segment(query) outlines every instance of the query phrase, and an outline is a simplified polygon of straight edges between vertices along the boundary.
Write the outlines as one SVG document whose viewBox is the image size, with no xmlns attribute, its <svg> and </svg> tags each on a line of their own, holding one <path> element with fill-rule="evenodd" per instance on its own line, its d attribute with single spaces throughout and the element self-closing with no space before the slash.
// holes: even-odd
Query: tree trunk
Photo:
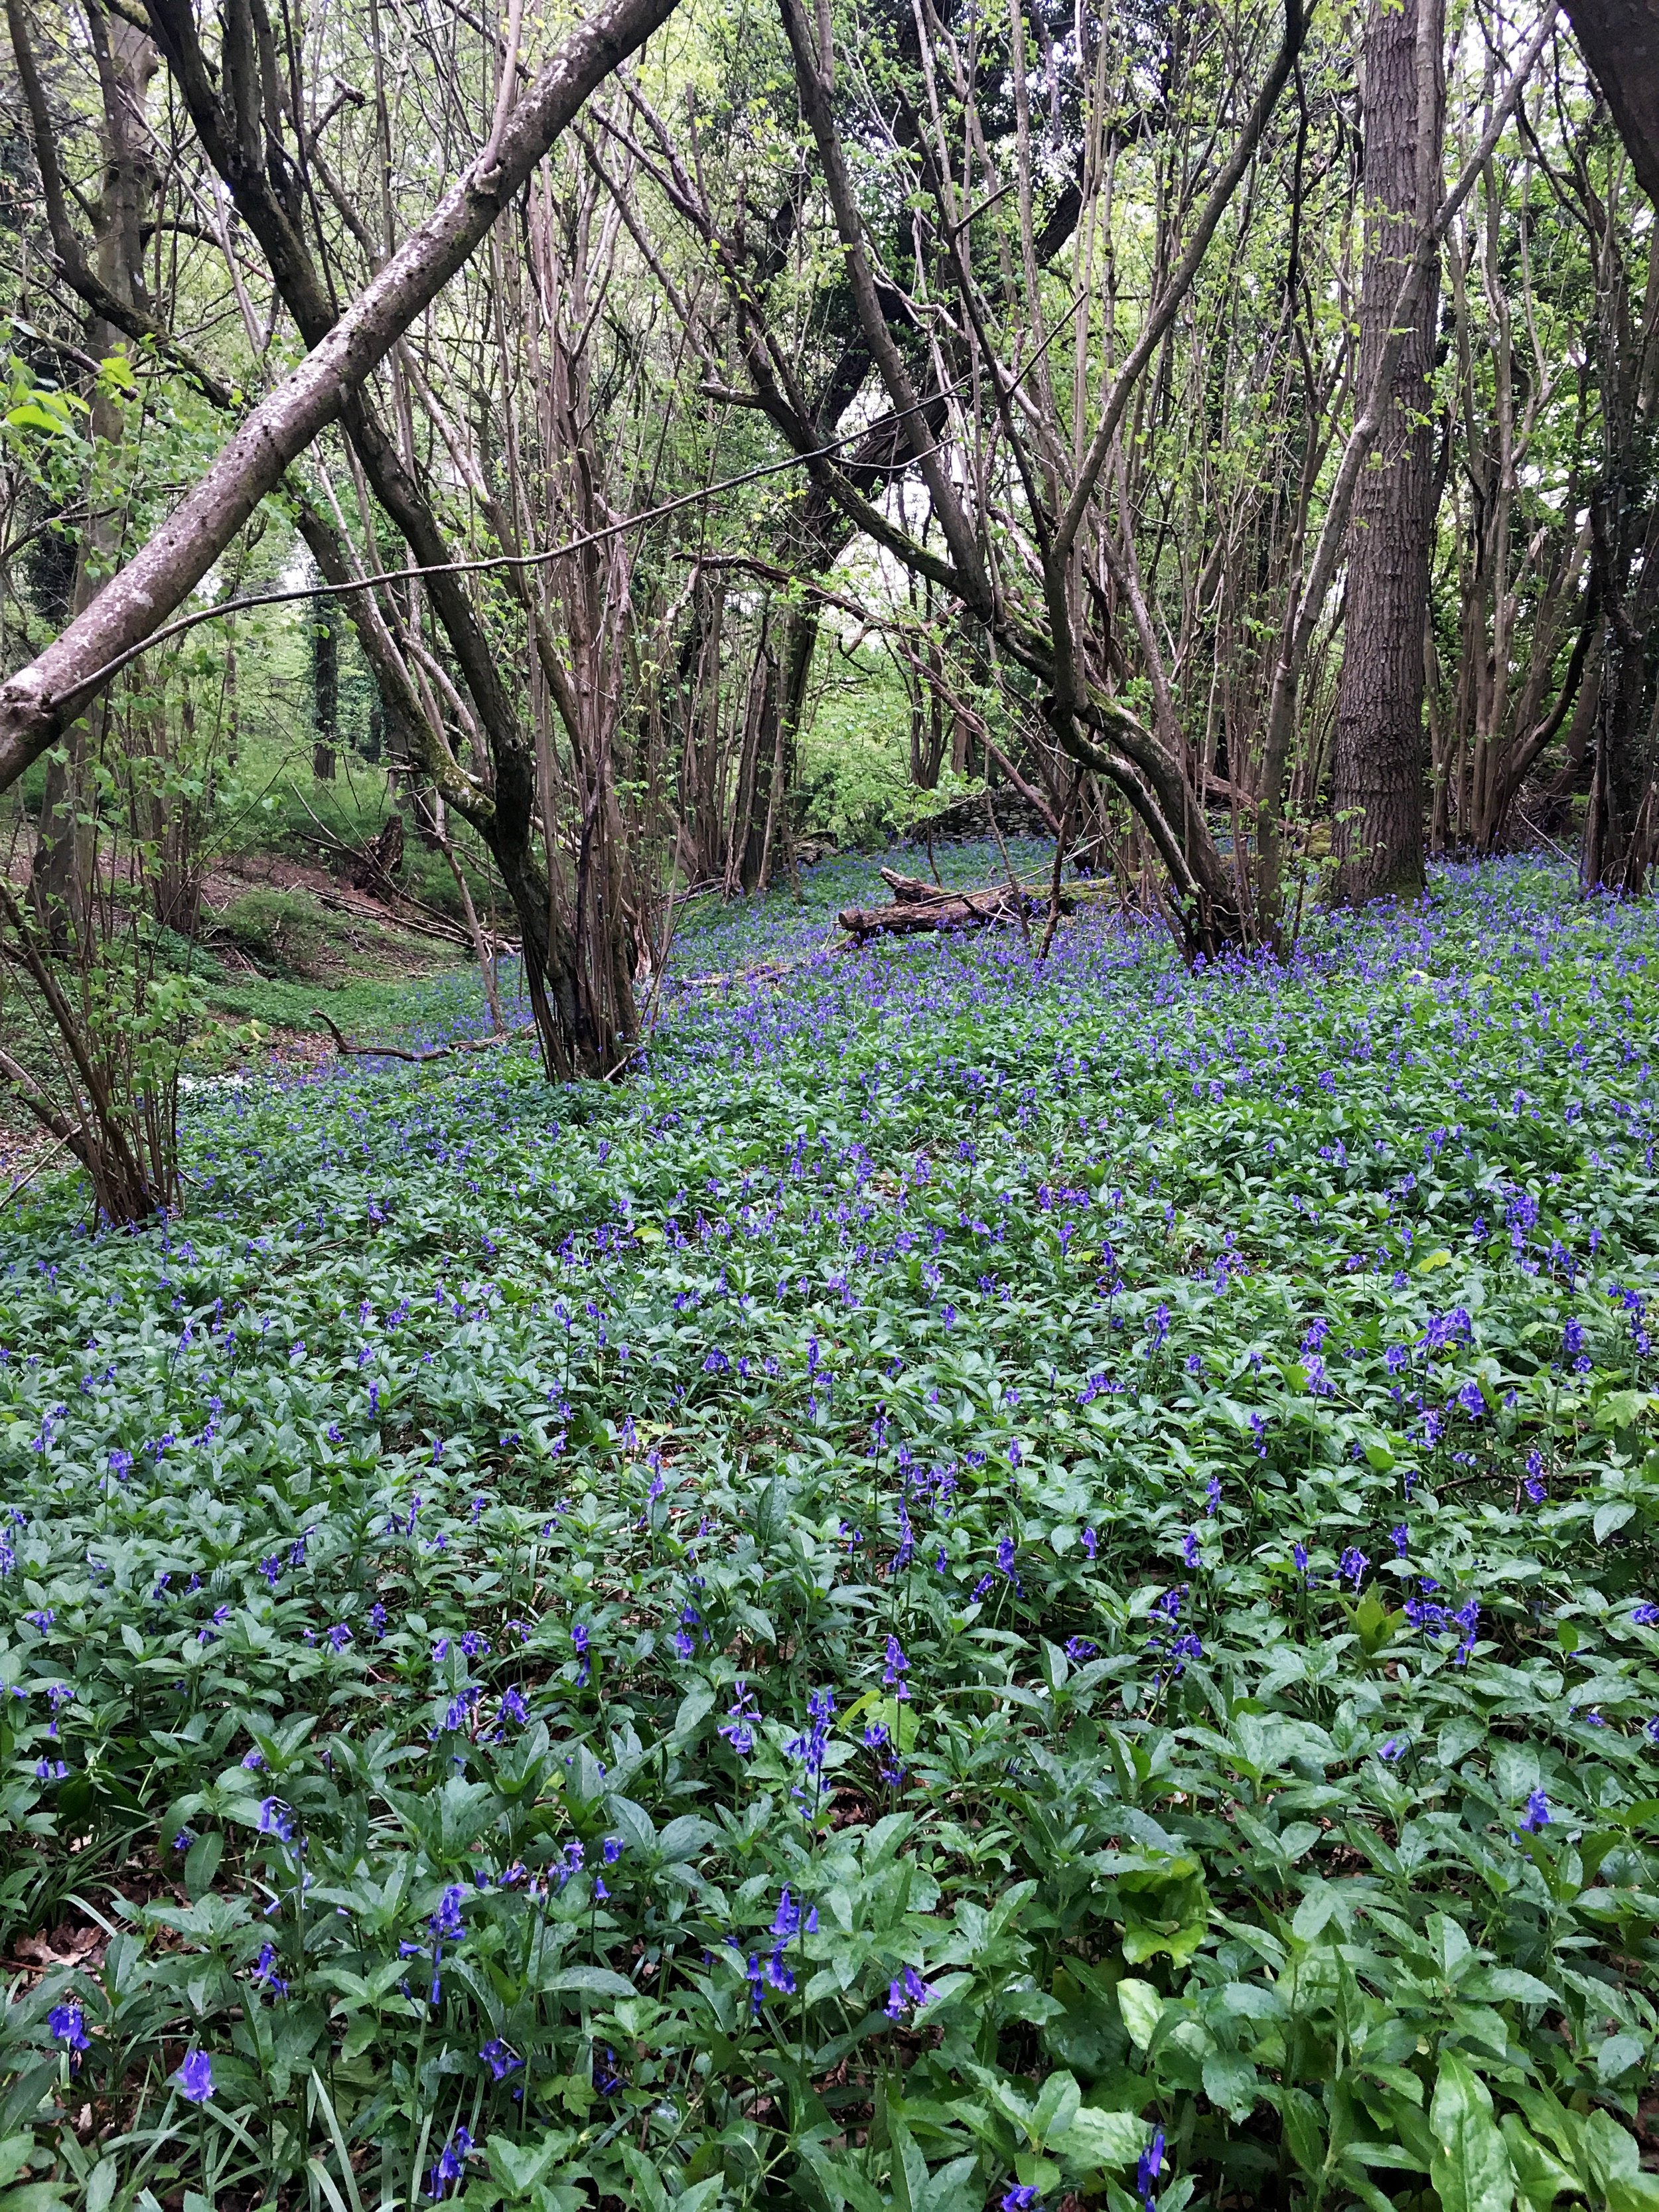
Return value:
<svg viewBox="0 0 1659 2212">
<path fill-rule="evenodd" d="M 149 87 L 159 60 L 150 40 L 120 17 L 105 17 L 94 3 L 88 13 L 103 103 L 101 191 L 93 208 L 97 278 L 113 300 L 129 307 L 143 301 L 142 226 L 155 180 L 143 121 Z M 40 923 L 54 949 L 62 951 L 86 927 L 94 845 L 89 816 L 94 799 L 87 767 L 103 708 L 94 704 L 90 715 L 75 721 L 48 766 L 30 891 Z M 95 497 L 78 544 L 70 611 L 71 621 L 91 605 L 116 557 L 118 532 L 106 501 Z M 123 428 L 123 408 L 100 386 L 94 387 L 88 422 L 95 448 L 119 442 Z M 86 323 L 86 350 L 100 362 L 116 349 L 118 332 L 95 310 Z"/>
<path fill-rule="evenodd" d="M 339 612 L 333 595 L 324 592 L 313 600 L 312 609 L 312 666 L 314 730 L 313 772 L 319 781 L 334 781 L 338 728 L 338 655 Z"/>
<path fill-rule="evenodd" d="M 1566 0 L 1567 10 L 1585 58 L 1598 81 L 1619 133 L 1632 159 L 1639 182 L 1650 198 L 1659 204 L 1659 8 L 1653 0 Z"/>
<path fill-rule="evenodd" d="M 1356 486 L 1349 526 L 1346 629 L 1334 749 L 1334 903 L 1358 904 L 1379 896 L 1418 896 L 1424 886 L 1425 640 L 1431 548 L 1437 493 L 1428 406 L 1437 306 L 1437 272 L 1425 283 L 1394 376 L 1389 407 L 1370 465 Z M 1369 390 L 1387 347 L 1396 302 L 1422 222 L 1431 219 L 1440 198 L 1443 103 L 1442 0 L 1371 0 L 1364 46 L 1364 180 L 1367 206 L 1367 239 L 1361 303 L 1359 390 Z"/>
</svg>

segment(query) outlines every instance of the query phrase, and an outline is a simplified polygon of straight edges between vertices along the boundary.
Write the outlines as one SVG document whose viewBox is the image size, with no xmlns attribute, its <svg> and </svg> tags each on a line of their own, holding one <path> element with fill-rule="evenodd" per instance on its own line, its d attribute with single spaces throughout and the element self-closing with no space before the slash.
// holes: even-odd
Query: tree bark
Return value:
<svg viewBox="0 0 1659 2212">
<path fill-rule="evenodd" d="M 88 10 L 103 102 L 100 194 L 93 205 L 96 286 L 101 297 L 118 307 L 140 308 L 143 301 L 142 226 L 155 180 L 143 125 L 149 88 L 159 59 L 149 40 L 120 17 L 106 19 L 94 0 Z M 97 708 L 89 717 L 76 720 L 48 764 L 29 893 L 52 948 L 62 952 L 86 928 L 94 858 L 88 762 L 96 738 Z M 71 620 L 90 605 L 116 556 L 118 531 L 106 502 L 94 496 L 79 539 L 70 610 Z M 101 386 L 93 387 L 89 421 L 94 452 L 120 442 L 125 410 Z M 14 23 L 14 49 L 25 79 L 36 136 L 49 140 L 27 41 Z M 100 362 L 116 348 L 118 327 L 94 306 L 86 325 L 86 350 Z M 67 225 L 57 177 L 49 188 L 59 230 Z"/>
<path fill-rule="evenodd" d="M 1355 490 L 1349 526 L 1346 627 L 1334 746 L 1334 904 L 1358 904 L 1381 896 L 1417 896 L 1424 885 L 1425 638 L 1431 549 L 1438 490 L 1429 409 L 1438 297 L 1437 265 L 1424 282 L 1395 366 L 1387 414 L 1370 461 Z M 1423 224 L 1431 219 L 1440 198 L 1443 106 L 1442 0 L 1371 0 L 1364 38 L 1364 182 L 1367 205 L 1367 239 L 1361 303 L 1359 390 L 1370 391 L 1389 344 L 1396 302 Z"/>
<path fill-rule="evenodd" d="M 201 580 L 298 454 L 347 409 L 366 377 L 473 252 L 590 92 L 669 16 L 677 0 L 605 0 L 605 4 L 568 39 L 524 94 L 504 132 L 494 166 L 474 161 L 295 370 L 249 416 L 193 489 L 128 566 L 40 657 L 0 684 L 0 791 L 9 787 L 89 704 L 126 656 L 162 623 Z"/>
<path fill-rule="evenodd" d="M 319 593 L 312 605 L 312 665 L 314 738 L 313 748 L 313 774 L 319 781 L 334 781 L 338 737 L 338 649 L 340 621 L 337 601 L 331 593 Z"/>
<path fill-rule="evenodd" d="M 1619 134 L 1631 156 L 1638 179 L 1650 198 L 1659 204 L 1659 6 L 1655 0 L 1566 0 L 1566 9 L 1585 58 L 1598 81 Z"/>
</svg>

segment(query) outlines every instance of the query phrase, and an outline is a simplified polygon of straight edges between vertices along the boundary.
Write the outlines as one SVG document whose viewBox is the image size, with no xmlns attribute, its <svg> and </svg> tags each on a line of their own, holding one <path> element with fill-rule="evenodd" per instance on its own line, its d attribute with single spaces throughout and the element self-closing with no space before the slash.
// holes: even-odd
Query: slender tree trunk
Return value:
<svg viewBox="0 0 1659 2212">
<path fill-rule="evenodd" d="M 313 772 L 319 781 L 334 781 L 338 734 L 338 650 L 339 616 L 337 600 L 329 593 L 320 593 L 312 605 L 312 666 L 314 730 Z"/>
<path fill-rule="evenodd" d="M 1425 283 L 1394 376 L 1389 408 L 1370 461 L 1355 490 L 1349 526 L 1345 648 L 1339 689 L 1333 768 L 1336 903 L 1420 893 L 1424 881 L 1424 640 L 1437 494 L 1429 405 L 1438 294 L 1437 272 Z M 1359 389 L 1369 390 L 1389 341 L 1396 301 L 1423 222 L 1440 199 L 1443 103 L 1442 0 L 1371 0 L 1364 40 L 1364 173 L 1368 230 L 1361 304 Z"/>
</svg>

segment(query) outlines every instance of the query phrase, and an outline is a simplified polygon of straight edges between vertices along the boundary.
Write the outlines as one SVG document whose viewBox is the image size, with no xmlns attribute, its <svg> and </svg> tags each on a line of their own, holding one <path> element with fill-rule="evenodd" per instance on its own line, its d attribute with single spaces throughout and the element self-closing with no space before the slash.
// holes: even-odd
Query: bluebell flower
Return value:
<svg viewBox="0 0 1659 2212">
<path fill-rule="evenodd" d="M 209 2054 L 198 2049 L 188 2053 L 173 2077 L 180 2093 L 188 2101 L 199 2105 L 205 2103 L 214 2094 L 211 2059 Z"/>
<path fill-rule="evenodd" d="M 1357 1592 L 1360 1587 L 1370 1563 L 1369 1559 L 1356 1547 L 1352 1546 L 1344 1550 L 1339 1563 L 1339 1574 L 1344 1579 L 1350 1581 Z"/>
<path fill-rule="evenodd" d="M 1080 1636 L 1074 1636 L 1068 1639 L 1065 1648 L 1067 1657 L 1075 1663 L 1085 1663 L 1097 1656 L 1097 1646 L 1092 1642 Z"/>
<path fill-rule="evenodd" d="M 426 2194 L 433 2202 L 442 2200 L 453 2183 L 464 2179 L 466 2160 L 472 2148 L 471 2136 L 465 2125 L 458 2125 L 430 2171 Z"/>
<path fill-rule="evenodd" d="M 833 1692 L 826 1689 L 814 1693 L 809 1699 L 809 1728 L 791 1739 L 786 1746 L 787 1756 L 801 1760 L 805 1781 L 816 1790 L 820 1783 L 830 1734 L 830 1724 L 836 1711 Z M 798 1797 L 802 1794 L 798 1789 L 791 1793 Z"/>
<path fill-rule="evenodd" d="M 884 1686 L 894 1688 L 896 1700 L 908 1700 L 910 1693 L 903 1677 L 908 1670 L 909 1663 L 897 1639 L 890 1633 L 886 1637 L 885 1653 L 885 1665 L 882 1679 Z"/>
<path fill-rule="evenodd" d="M 272 1997 L 280 1997 L 287 1994 L 289 1984 L 276 1971 L 276 1955 L 273 1946 L 267 1942 L 262 1948 L 252 1977 L 253 1981 L 265 1989 Z"/>
<path fill-rule="evenodd" d="M 1536 1788 L 1529 1793 L 1525 1811 L 1519 1823 L 1520 1829 L 1526 1832 L 1536 1833 L 1551 1822 L 1552 1818 L 1546 1791 L 1541 1788 Z"/>
<path fill-rule="evenodd" d="M 901 1977 L 891 1981 L 884 2009 L 890 2017 L 896 2021 L 902 2018 L 907 2010 L 925 2006 L 933 2000 L 935 1993 L 932 1986 L 925 1982 L 914 1967 L 907 1966 L 903 1969 Z"/>
<path fill-rule="evenodd" d="M 818 1921 L 816 1906 L 807 1908 L 804 1917 L 800 1907 L 793 1901 L 790 1887 L 786 1886 L 781 1892 L 772 1929 L 773 1935 L 781 1941 L 787 1941 L 803 1929 L 809 1934 L 817 1933 Z"/>
<path fill-rule="evenodd" d="M 758 1701 L 742 1677 L 734 1682 L 735 1701 L 727 1710 L 728 1718 L 719 1725 L 718 1733 L 727 1741 L 739 1757 L 746 1757 L 752 1752 L 754 1742 L 754 1725 L 760 1718 Z"/>
<path fill-rule="evenodd" d="M 489 2066 L 494 2081 L 498 2082 L 522 2066 L 524 2062 L 500 2037 L 490 2039 L 480 2051 L 479 2057 Z"/>
<path fill-rule="evenodd" d="M 1136 2187 L 1145 2212 L 1155 2212 L 1156 2200 L 1155 2184 L 1163 2169 L 1165 2137 L 1164 2130 L 1160 2127 L 1155 2132 L 1150 2143 L 1141 2153 L 1138 2166 Z"/>
<path fill-rule="evenodd" d="M 456 1884 L 446 1887 L 441 1895 L 438 1906 L 428 1920 L 428 1929 L 436 1941 L 456 1942 L 465 1934 L 460 1910 L 465 1894 L 465 1887 Z"/>
<path fill-rule="evenodd" d="M 262 1799 L 259 1808 L 258 1826 L 260 1832 L 276 1836 L 281 1843 L 292 1843 L 294 1834 L 291 1809 L 278 1797 L 273 1796 Z"/>
<path fill-rule="evenodd" d="M 54 2039 L 64 2043 L 71 2053 L 82 2053 L 91 2046 L 85 2031 L 82 2008 L 79 2002 L 72 2001 L 52 2007 L 48 2014 L 48 2028 Z"/>
</svg>

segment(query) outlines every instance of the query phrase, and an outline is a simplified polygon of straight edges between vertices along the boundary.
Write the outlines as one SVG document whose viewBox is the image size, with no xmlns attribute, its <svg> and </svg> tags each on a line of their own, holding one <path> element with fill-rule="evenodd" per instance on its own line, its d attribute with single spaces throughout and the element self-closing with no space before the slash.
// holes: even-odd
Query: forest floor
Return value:
<svg viewBox="0 0 1659 2212">
<path fill-rule="evenodd" d="M 1291 965 L 1182 969 L 1158 932 L 1081 910 L 1040 969 L 1017 932 L 831 951 L 836 908 L 880 899 L 872 862 L 828 861 L 790 898 L 687 909 L 648 1054 L 626 1081 L 551 1090 L 520 1048 L 416 1066 L 336 1061 L 191 1092 L 185 1106 L 189 1211 L 164 1231 L 90 1237 L 62 1185 L 0 1216 L 0 1952 L 13 1978 L 0 2032 L 0 2166 L 88 2207 L 409 2203 L 419 2190 L 474 2205 L 880 2208 L 1378 2205 L 1659 2204 L 1659 1558 L 1655 908 L 1580 900 L 1568 873 L 1526 860 L 1441 873 L 1421 908 L 1318 921 Z M 425 1043 L 482 1027 L 477 979 L 453 971 L 406 981 L 374 1018 Z M 951 881 L 994 880 L 986 849 L 938 855 Z"/>
</svg>

